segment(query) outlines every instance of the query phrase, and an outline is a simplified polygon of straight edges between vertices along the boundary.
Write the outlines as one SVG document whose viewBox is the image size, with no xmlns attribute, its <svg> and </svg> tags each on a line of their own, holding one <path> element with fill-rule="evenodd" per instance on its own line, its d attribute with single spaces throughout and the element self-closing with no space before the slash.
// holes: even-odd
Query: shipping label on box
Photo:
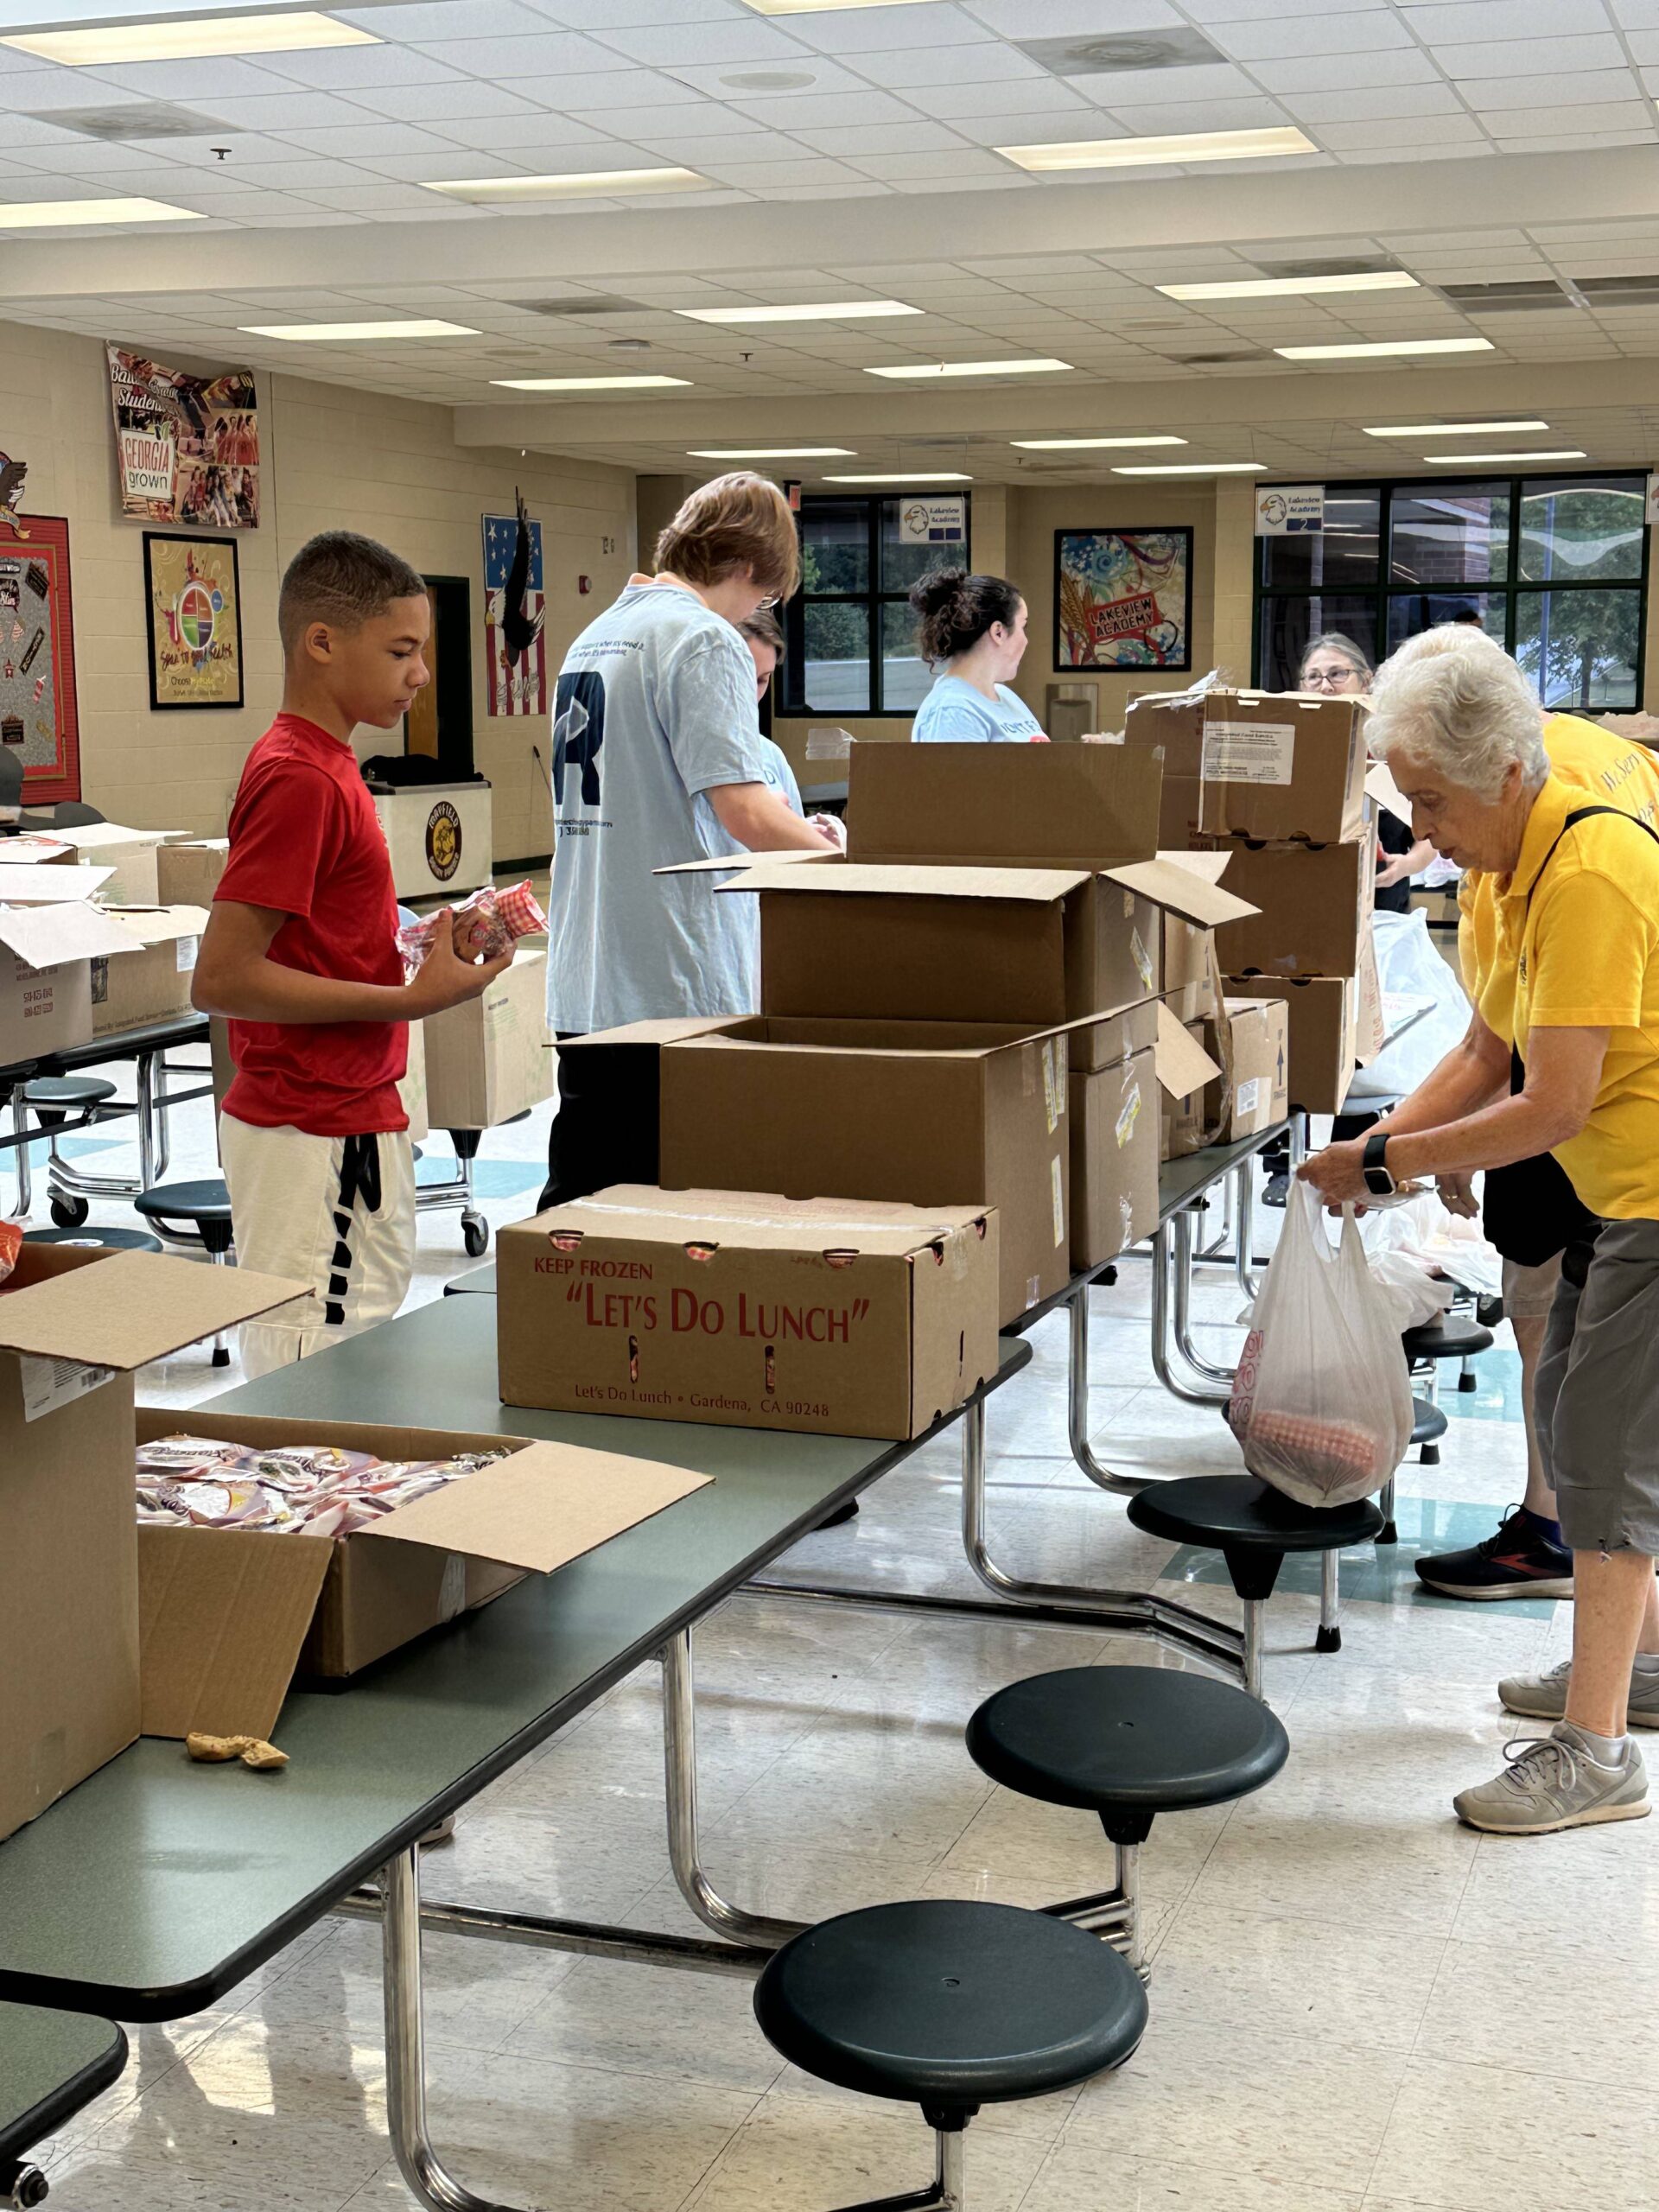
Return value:
<svg viewBox="0 0 1659 2212">
<path fill-rule="evenodd" d="M 510 967 L 498 976 L 481 996 L 428 1018 L 424 1025 L 428 1114 L 432 1127 L 447 1129 L 493 1128 L 551 1096 L 555 1072 L 545 1014 L 546 952 L 519 950 Z"/>
<path fill-rule="evenodd" d="M 504 1229 L 498 1240 L 498 1338 L 503 1402 L 560 1410 L 907 1440 L 957 1408 L 995 1370 L 998 1323 L 998 1260 L 995 1212 L 847 1201 L 792 1202 L 777 1196 L 618 1186 Z"/>
</svg>

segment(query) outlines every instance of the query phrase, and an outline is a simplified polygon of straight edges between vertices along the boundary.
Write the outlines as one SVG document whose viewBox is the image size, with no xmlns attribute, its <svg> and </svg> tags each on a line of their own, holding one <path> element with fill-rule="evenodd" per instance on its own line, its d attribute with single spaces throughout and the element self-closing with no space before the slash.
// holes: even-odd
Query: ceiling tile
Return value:
<svg viewBox="0 0 1659 2212">
<path fill-rule="evenodd" d="M 1399 117 L 1422 117 L 1465 112 L 1454 90 L 1444 84 L 1433 83 L 1351 90 L 1344 92 L 1332 91 L 1284 96 L 1283 105 L 1299 123 L 1314 125 Z"/>
<path fill-rule="evenodd" d="M 1353 55 L 1355 73 L 1360 74 L 1359 56 L 1368 53 L 1411 46 L 1411 35 L 1397 14 L 1374 8 L 1349 14 L 1298 16 L 1280 20 L 1236 21 L 1209 25 L 1217 43 L 1242 61 L 1302 57 L 1319 52 Z"/>
<path fill-rule="evenodd" d="M 329 12 L 383 39 L 417 44 L 439 40 L 460 41 L 534 35 L 546 31 L 550 17 L 536 9 L 519 4 L 519 0 L 397 0 L 397 4 L 356 8 L 335 6 Z"/>
<path fill-rule="evenodd" d="M 1611 31 L 1599 35 L 1577 37 L 1516 38 L 1472 44 L 1435 46 L 1433 54 L 1438 66 L 1452 81 L 1520 74 L 1540 75 L 1558 70 L 1570 74 L 1603 69 L 1624 69 L 1626 57 L 1618 37 Z"/>
<path fill-rule="evenodd" d="M 1325 54 L 1257 61 L 1251 65 L 1251 73 L 1265 89 L 1278 95 L 1323 90 L 1340 91 L 1356 88 L 1357 72 L 1345 54 L 1339 50 Z M 1363 72 L 1363 88 L 1441 81 L 1431 58 L 1412 47 L 1366 54 Z"/>
<path fill-rule="evenodd" d="M 1416 145 L 1420 149 L 1469 143 L 1482 137 L 1478 124 L 1466 113 L 1436 117 L 1387 118 L 1382 120 L 1331 124 L 1319 126 L 1318 135 L 1322 142 L 1335 151 L 1350 151 L 1368 147 Z"/>
<path fill-rule="evenodd" d="M 629 59 L 657 67 L 680 68 L 690 66 L 790 66 L 814 51 L 781 25 L 770 23 L 744 10 L 741 21 L 704 22 L 666 19 L 664 9 L 664 20 L 630 29 L 606 29 L 602 34 L 603 43 Z"/>
<path fill-rule="evenodd" d="M 852 93 L 785 95 L 760 99 L 738 95 L 730 96 L 727 105 L 764 125 L 793 131 L 864 124 L 901 124 L 913 118 L 914 110 L 901 101 L 874 89 Z"/>
<path fill-rule="evenodd" d="M 752 72 L 742 65 L 727 63 L 674 68 L 673 78 L 710 99 L 741 99 L 746 108 L 755 110 L 784 97 L 818 98 L 837 93 L 865 93 L 873 89 L 870 78 L 827 57 L 804 51 L 786 68 L 769 68 Z M 796 86 L 774 88 L 728 85 L 721 80 L 750 74 L 784 75 L 810 80 Z"/>
<path fill-rule="evenodd" d="M 1470 108 L 1481 112 L 1515 108 L 1532 110 L 1559 103 L 1585 106 L 1627 101 L 1640 92 L 1633 71 L 1560 73 L 1465 80 L 1457 88 Z"/>
<path fill-rule="evenodd" d="M 1608 17 L 1601 0 L 1428 0 L 1426 5 L 1406 0 L 1402 9 L 1415 35 L 1431 44 L 1470 42 L 1486 39 L 1503 41 L 1599 34 L 1607 29 Z"/>
<path fill-rule="evenodd" d="M 993 31 L 1010 38 L 1058 37 L 1098 35 L 1103 31 L 1132 32 L 1181 28 L 1182 19 L 1176 8 L 1161 0 L 1113 0 L 1109 20 L 1103 21 L 1100 0 L 967 0 L 969 12 Z"/>
<path fill-rule="evenodd" d="M 988 116 L 1064 116 L 1077 125 L 1073 136 L 1100 135 L 1090 120 L 1098 112 L 1064 82 L 1044 74 L 1031 79 L 965 84 L 944 83 L 906 87 L 906 98 L 923 112 L 944 119 Z"/>
</svg>

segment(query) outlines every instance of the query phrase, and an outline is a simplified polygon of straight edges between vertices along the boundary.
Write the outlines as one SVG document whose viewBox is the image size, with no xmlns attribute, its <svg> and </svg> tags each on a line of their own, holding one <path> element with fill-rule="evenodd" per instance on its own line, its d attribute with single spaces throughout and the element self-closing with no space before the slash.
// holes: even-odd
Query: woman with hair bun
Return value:
<svg viewBox="0 0 1659 2212">
<path fill-rule="evenodd" d="M 935 683 L 915 717 L 912 738 L 918 742 L 1046 742 L 1040 723 L 1010 688 L 1027 645 L 1027 606 L 1015 587 L 1005 579 L 950 568 L 929 572 L 911 588 L 908 601 L 918 617 L 918 653 L 935 671 Z"/>
</svg>

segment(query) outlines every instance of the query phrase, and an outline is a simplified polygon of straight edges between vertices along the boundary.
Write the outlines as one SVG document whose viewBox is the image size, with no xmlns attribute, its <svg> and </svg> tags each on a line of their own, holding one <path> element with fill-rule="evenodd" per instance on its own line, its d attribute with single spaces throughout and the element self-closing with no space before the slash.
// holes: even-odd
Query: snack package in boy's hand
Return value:
<svg viewBox="0 0 1659 2212">
<path fill-rule="evenodd" d="M 12 1272 L 21 1249 L 23 1234 L 20 1224 L 0 1219 L 0 1281 L 3 1281 Z"/>
<path fill-rule="evenodd" d="M 484 887 L 453 909 L 454 942 L 458 957 L 471 963 L 496 958 L 520 937 L 547 929 L 547 919 L 526 880 L 498 891 L 493 885 Z M 429 950 L 435 916 L 428 916 L 399 930 L 397 941 L 404 963 L 406 981 L 417 972 Z"/>
</svg>

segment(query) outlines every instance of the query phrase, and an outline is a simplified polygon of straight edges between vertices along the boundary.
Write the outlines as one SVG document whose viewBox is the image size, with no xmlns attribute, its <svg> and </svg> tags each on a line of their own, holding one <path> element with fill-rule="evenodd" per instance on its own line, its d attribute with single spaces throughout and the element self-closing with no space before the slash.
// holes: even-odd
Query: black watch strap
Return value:
<svg viewBox="0 0 1659 2212">
<path fill-rule="evenodd" d="M 1363 1175 L 1368 1189 L 1375 1197 L 1392 1196 L 1396 1187 L 1395 1180 L 1386 1164 L 1386 1151 L 1389 1132 L 1378 1131 L 1367 1138 L 1363 1155 Z"/>
</svg>

